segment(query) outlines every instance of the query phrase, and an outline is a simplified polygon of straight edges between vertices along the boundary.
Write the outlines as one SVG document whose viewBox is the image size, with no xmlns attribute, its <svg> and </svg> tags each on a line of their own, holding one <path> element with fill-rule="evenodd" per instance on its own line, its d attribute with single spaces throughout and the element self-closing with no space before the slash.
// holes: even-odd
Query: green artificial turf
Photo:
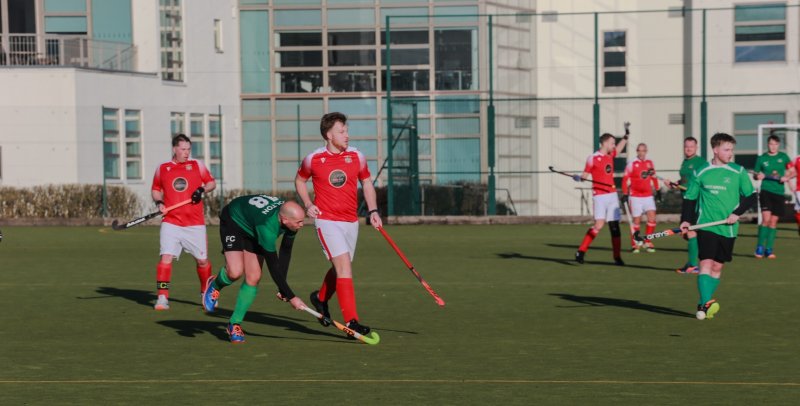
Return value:
<svg viewBox="0 0 800 406">
<path fill-rule="evenodd" d="M 258 297 L 243 325 L 248 342 L 241 345 L 229 344 L 224 328 L 235 302 L 239 282 L 223 290 L 217 315 L 202 313 L 193 259 L 186 254 L 173 268 L 170 311 L 156 312 L 152 308 L 158 245 L 158 227 L 138 227 L 117 233 L 107 228 L 5 227 L 0 252 L 2 310 L 0 336 L 0 404 L 205 404 L 226 402 L 268 404 L 790 404 L 800 399 L 799 315 L 800 271 L 799 237 L 792 225 L 781 226 L 776 243 L 777 260 L 754 260 L 755 226 L 743 226 L 732 263 L 727 265 L 716 296 L 722 308 L 714 320 L 695 320 L 696 276 L 676 274 L 673 270 L 685 262 L 685 242 L 677 236 L 656 240 L 657 253 L 623 254 L 628 267 L 613 266 L 607 230 L 602 231 L 580 266 L 571 260 L 587 226 L 494 226 L 387 226 L 387 231 L 448 306 L 440 309 L 376 230 L 362 227 L 354 268 L 357 303 L 361 321 L 381 334 L 381 343 L 373 347 L 346 339 L 338 329 L 321 327 L 313 317 L 275 299 L 275 288 L 266 271 Z M 290 285 L 304 301 L 320 285 L 327 266 L 312 228 L 305 228 L 297 239 L 289 275 Z M 222 264 L 217 227 L 209 229 L 209 249 L 215 274 Z M 331 307 L 333 318 L 342 321 L 335 299 Z"/>
</svg>

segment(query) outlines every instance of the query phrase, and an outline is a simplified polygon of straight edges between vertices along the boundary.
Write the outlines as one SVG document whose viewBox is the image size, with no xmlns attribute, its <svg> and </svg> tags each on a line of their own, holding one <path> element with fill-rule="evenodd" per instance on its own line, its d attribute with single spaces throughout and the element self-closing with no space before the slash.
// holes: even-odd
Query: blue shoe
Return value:
<svg viewBox="0 0 800 406">
<path fill-rule="evenodd" d="M 229 324 L 226 329 L 227 333 L 229 334 L 231 343 L 245 343 L 245 338 L 244 334 L 239 324 Z"/>
<path fill-rule="evenodd" d="M 760 259 L 764 257 L 765 251 L 764 247 L 759 245 L 760 246 L 757 246 L 755 253 L 755 257 Z"/>
<path fill-rule="evenodd" d="M 207 285 L 206 289 L 203 294 L 202 298 L 202 302 L 203 308 L 206 312 L 210 313 L 214 312 L 217 306 L 219 297 L 220 291 L 214 288 L 213 283 L 215 279 L 215 276 L 211 275 L 207 281 Z"/>
<path fill-rule="evenodd" d="M 776 257 L 776 255 L 774 254 L 772 249 L 766 249 L 764 255 L 765 256 L 769 259 L 775 259 Z"/>
</svg>

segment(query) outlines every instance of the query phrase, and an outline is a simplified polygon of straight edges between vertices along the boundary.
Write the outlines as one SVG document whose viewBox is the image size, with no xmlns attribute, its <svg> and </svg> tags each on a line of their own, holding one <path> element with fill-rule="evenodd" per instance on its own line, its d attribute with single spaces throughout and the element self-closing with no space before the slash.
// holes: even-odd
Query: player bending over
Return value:
<svg viewBox="0 0 800 406">
<path fill-rule="evenodd" d="M 773 250 L 777 224 L 780 218 L 785 212 L 784 183 L 790 179 L 785 173 L 787 169 L 793 166 L 790 158 L 786 153 L 779 151 L 780 143 L 779 137 L 771 134 L 768 138 L 768 151 L 757 158 L 755 169 L 755 179 L 761 181 L 759 196 L 759 200 L 761 208 L 762 220 L 758 228 L 758 236 L 755 257 L 759 259 L 765 257 L 772 259 L 776 258 Z"/>
<path fill-rule="evenodd" d="M 655 173 L 655 169 L 652 161 L 646 158 L 648 149 L 646 143 L 639 143 L 636 150 L 638 156 L 626 166 L 622 182 L 623 203 L 627 204 L 633 217 L 633 226 L 634 232 L 640 230 L 641 215 L 646 214 L 647 220 L 646 234 L 652 234 L 655 230 L 656 224 L 656 207 L 652 189 L 659 190 L 659 185 Z M 645 245 L 647 252 L 655 252 L 655 248 L 651 240 L 646 240 Z M 631 235 L 632 253 L 639 253 L 639 247 Z M 628 185 L 630 181 L 630 189 Z"/>
<path fill-rule="evenodd" d="M 202 300 L 204 309 L 209 313 L 215 310 L 221 290 L 244 275 L 244 281 L 241 286 L 227 329 L 232 343 L 244 343 L 246 338 L 240 325 L 257 294 L 257 286 L 262 276 L 262 265 L 265 260 L 271 277 L 279 290 L 279 299 L 289 302 L 295 309 L 302 310 L 306 307 L 302 300 L 294 295 L 286 279 L 295 235 L 303 225 L 305 214 L 299 204 L 268 195 L 249 195 L 235 198 L 220 212 L 220 236 L 226 263 L 217 276 L 210 276 Z M 283 234 L 278 254 L 276 252 L 277 238 Z"/>
<path fill-rule="evenodd" d="M 588 157 L 586 163 L 584 171 L 581 175 L 575 175 L 574 180 L 578 182 L 591 178 L 594 182 L 592 190 L 593 194 L 594 225 L 588 229 L 575 255 L 577 263 L 584 263 L 584 256 L 593 240 L 608 220 L 612 240 L 613 256 L 616 265 L 624 265 L 621 256 L 621 236 L 619 223 L 620 217 L 620 209 L 619 202 L 614 184 L 614 159 L 625 147 L 629 134 L 629 123 L 625 123 L 625 133 L 618 145 L 614 136 L 608 133 L 603 134 L 600 138 L 600 149 Z M 612 186 L 606 186 L 600 183 L 608 184 Z"/>
<path fill-rule="evenodd" d="M 724 133 L 717 133 L 710 139 L 714 156 L 711 163 L 705 163 L 695 169 L 694 179 L 689 184 L 683 202 L 680 227 L 683 234 L 687 234 L 689 225 L 728 220 L 726 224 L 706 228 L 697 231 L 700 265 L 700 274 L 697 281 L 699 294 L 696 317 L 700 320 L 713 318 L 720 308 L 719 304 L 713 297 L 719 283 L 724 263 L 731 261 L 735 240 L 738 233 L 738 219 L 742 214 L 756 203 L 757 196 L 745 169 L 739 165 L 731 162 L 736 141 L 734 137 Z"/>
</svg>

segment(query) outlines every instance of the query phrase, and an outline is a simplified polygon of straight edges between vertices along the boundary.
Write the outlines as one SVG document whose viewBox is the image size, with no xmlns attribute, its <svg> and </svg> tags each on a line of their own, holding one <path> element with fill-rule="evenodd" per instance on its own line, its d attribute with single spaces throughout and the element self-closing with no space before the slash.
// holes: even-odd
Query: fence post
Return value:
<svg viewBox="0 0 800 406">
<path fill-rule="evenodd" d="M 489 78 L 489 104 L 487 110 L 487 137 L 488 149 L 487 147 L 489 173 L 488 180 L 488 199 L 487 203 L 489 215 L 496 215 L 496 197 L 495 184 L 496 180 L 494 171 L 495 167 L 495 110 L 493 102 L 493 16 L 489 14 L 488 27 Z"/>
<path fill-rule="evenodd" d="M 392 88 L 391 75 L 391 27 L 390 20 L 391 16 L 387 15 L 386 18 L 386 92 L 387 140 L 387 216 L 394 216 L 394 199 L 392 174 L 393 168 L 392 142 L 393 136 L 393 126 L 392 105 L 391 92 Z"/>
<path fill-rule="evenodd" d="M 707 120 L 706 82 L 706 9 L 702 9 L 702 68 L 701 66 L 702 73 L 702 98 L 700 106 L 700 114 L 701 152 L 701 156 L 704 160 L 708 160 L 707 153 L 707 136 L 708 138 L 707 129 L 708 125 Z"/>
<path fill-rule="evenodd" d="M 599 59 L 598 50 L 599 42 L 598 13 L 594 12 L 594 17 L 594 88 L 593 121 L 593 143 L 591 147 L 592 151 L 599 146 L 600 130 L 600 117 L 599 94 Z"/>
</svg>

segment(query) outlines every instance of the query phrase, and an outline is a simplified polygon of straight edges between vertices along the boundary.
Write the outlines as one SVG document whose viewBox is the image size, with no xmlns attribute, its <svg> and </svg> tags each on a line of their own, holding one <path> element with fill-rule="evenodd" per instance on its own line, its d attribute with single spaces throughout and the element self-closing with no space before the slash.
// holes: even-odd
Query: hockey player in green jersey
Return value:
<svg viewBox="0 0 800 406">
<path fill-rule="evenodd" d="M 789 179 L 786 175 L 786 169 L 792 166 L 791 159 L 786 153 L 779 151 L 780 143 L 779 137 L 771 134 L 768 139 L 768 151 L 757 158 L 755 169 L 755 178 L 761 181 L 759 196 L 759 200 L 762 217 L 762 221 L 758 228 L 758 237 L 755 258 L 761 258 L 766 257 L 770 259 L 776 258 L 773 248 L 776 232 L 777 223 L 785 212 L 785 184 Z"/>
<path fill-rule="evenodd" d="M 691 225 L 726 220 L 725 224 L 705 228 L 697 231 L 699 253 L 700 271 L 697 284 L 700 298 L 697 307 L 696 317 L 700 320 L 713 318 L 720 308 L 719 303 L 712 297 L 719 283 L 724 263 L 731 261 L 736 237 L 738 233 L 738 219 L 742 214 L 756 203 L 757 196 L 745 169 L 739 165 L 731 162 L 736 141 L 734 137 L 724 133 L 717 133 L 710 139 L 714 157 L 710 163 L 704 163 L 694 171 L 694 175 L 684 196 L 680 227 L 684 236 Z"/>
</svg>

